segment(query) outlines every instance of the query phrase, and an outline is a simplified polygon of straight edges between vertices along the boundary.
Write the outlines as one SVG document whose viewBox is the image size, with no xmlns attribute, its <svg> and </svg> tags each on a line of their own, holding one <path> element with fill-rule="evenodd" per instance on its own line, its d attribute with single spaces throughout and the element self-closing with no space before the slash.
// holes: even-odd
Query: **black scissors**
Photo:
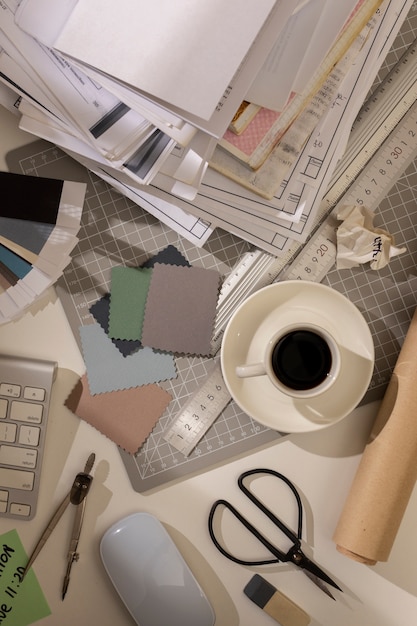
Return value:
<svg viewBox="0 0 417 626">
<path fill-rule="evenodd" d="M 297 566 L 323 591 L 332 598 L 335 599 L 326 586 L 322 581 L 341 591 L 340 587 L 317 565 L 304 554 L 301 548 L 303 513 L 302 502 L 297 490 L 287 477 L 271 469 L 254 469 L 242 473 L 238 479 L 238 485 L 243 492 L 293 543 L 292 547 L 286 552 L 279 549 L 266 538 L 230 503 L 222 499 L 216 501 L 211 508 L 208 521 L 209 531 L 212 540 L 220 552 L 226 557 L 239 564 L 247 566 L 256 566 L 280 562 L 290 562 Z M 229 510 L 245 527 L 255 537 L 269 550 L 273 557 L 269 559 L 248 561 L 240 559 L 228 552 L 218 540 L 215 534 L 213 526 L 216 510 L 222 506 Z M 250 490 L 244 483 L 245 479 L 253 475 L 271 475 L 283 481 L 291 490 L 295 497 L 298 508 L 298 522 L 296 534 L 269 510 Z"/>
</svg>

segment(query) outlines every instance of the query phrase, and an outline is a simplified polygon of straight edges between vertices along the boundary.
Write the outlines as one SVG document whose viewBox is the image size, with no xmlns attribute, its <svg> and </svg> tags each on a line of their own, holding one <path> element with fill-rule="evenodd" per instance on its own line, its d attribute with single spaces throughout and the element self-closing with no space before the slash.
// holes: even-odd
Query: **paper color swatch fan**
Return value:
<svg viewBox="0 0 417 626">
<path fill-rule="evenodd" d="M 0 172 L 0 188 L 1 192 L 0 219 L 0 323 L 4 323 L 17 317 L 52 285 L 56 282 L 71 259 L 70 253 L 78 242 L 77 234 L 79 229 L 86 189 L 86 185 L 82 183 Z"/>
</svg>

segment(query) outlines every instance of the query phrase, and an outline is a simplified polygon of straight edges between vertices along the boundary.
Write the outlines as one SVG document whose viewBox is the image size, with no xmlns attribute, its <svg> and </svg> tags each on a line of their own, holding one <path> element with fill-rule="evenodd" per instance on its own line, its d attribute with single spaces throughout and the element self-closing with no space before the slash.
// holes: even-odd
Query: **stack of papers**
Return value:
<svg viewBox="0 0 417 626">
<path fill-rule="evenodd" d="M 334 168 L 342 155 L 353 122 L 381 64 L 411 6 L 412 0 L 347 0 L 341 4 L 330 0 L 230 0 L 170 1 L 119 0 L 116 6 L 108 0 L 3 0 L 0 18 L 0 75 L 3 105 L 11 102 L 11 93 L 18 94 L 19 127 L 59 146 L 120 191 L 159 218 L 170 208 L 170 227 L 176 222 L 178 232 L 202 246 L 212 229 L 202 239 L 183 227 L 192 214 L 214 227 L 223 228 L 278 256 L 295 241 L 305 241 Z"/>
</svg>

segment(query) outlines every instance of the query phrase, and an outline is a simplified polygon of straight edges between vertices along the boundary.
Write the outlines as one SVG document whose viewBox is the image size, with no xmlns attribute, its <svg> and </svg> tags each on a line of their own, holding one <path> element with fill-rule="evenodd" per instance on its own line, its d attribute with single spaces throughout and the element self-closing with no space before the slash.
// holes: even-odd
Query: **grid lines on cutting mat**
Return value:
<svg viewBox="0 0 417 626">
<path fill-rule="evenodd" d="M 86 207 L 77 248 L 60 284 L 59 294 L 76 338 L 78 326 L 92 322 L 88 308 L 108 290 L 111 267 L 118 264 L 140 264 L 148 257 L 170 244 L 175 245 L 188 259 L 190 263 L 216 269 L 225 275 L 248 248 L 246 243 L 222 231 L 216 231 L 203 248 L 197 248 L 181 238 L 144 211 L 110 188 L 106 184 L 45 142 L 36 157 L 19 160 L 18 171 L 46 176 L 50 175 L 56 161 L 61 177 L 69 176 L 76 165 L 75 179 L 87 182 Z M 417 256 L 417 165 L 412 162 L 377 210 L 375 224 L 395 235 L 397 245 L 407 247 L 407 252 L 392 260 L 386 268 L 375 273 L 366 266 L 340 271 L 333 269 L 323 281 L 348 297 L 361 310 L 369 324 L 374 340 L 376 357 L 374 374 L 365 401 L 380 398 L 388 383 L 415 306 L 417 287 L 415 260 Z M 211 360 L 186 359 L 177 361 L 178 379 L 164 384 L 174 400 L 140 451 L 129 459 L 122 453 L 131 481 L 138 491 L 145 491 L 213 465 L 277 439 L 280 435 L 259 427 L 233 403 L 229 405 L 188 458 L 176 452 L 161 438 L 164 429 L 206 375 L 212 365 Z M 30 148 L 25 153 L 31 155 Z"/>
<path fill-rule="evenodd" d="M 110 268 L 117 264 L 139 264 L 169 244 L 175 245 L 188 259 L 190 263 L 216 269 L 225 275 L 250 247 L 244 242 L 223 231 L 216 230 L 203 248 L 197 248 L 180 237 L 132 202 L 120 195 L 58 149 L 45 142 L 38 142 L 14 151 L 9 164 L 10 171 L 79 180 L 87 183 L 86 209 L 80 233 L 80 242 L 58 288 L 58 292 L 75 335 L 80 324 L 90 323 L 89 306 L 108 290 Z M 395 235 L 397 246 L 406 246 L 407 252 L 392 260 L 386 268 L 375 273 L 366 266 L 340 271 L 332 269 L 323 281 L 348 297 L 364 314 L 373 335 L 376 357 L 374 374 L 365 401 L 381 397 L 389 380 L 416 305 L 417 283 L 416 261 L 417 257 L 417 164 L 412 163 L 393 187 L 376 212 L 376 225 Z M 205 379 L 213 365 L 211 360 L 177 359 L 178 378 L 166 384 L 175 399 L 137 455 L 121 453 L 133 487 L 138 491 L 145 491 L 203 470 L 277 439 L 280 435 L 258 425 L 240 411 L 232 401 L 188 458 L 176 451 L 161 439 L 163 431 L 194 391 Z M 417 29 L 417 9 L 414 4 L 381 68 L 374 85 L 382 80 L 414 40 Z"/>
</svg>

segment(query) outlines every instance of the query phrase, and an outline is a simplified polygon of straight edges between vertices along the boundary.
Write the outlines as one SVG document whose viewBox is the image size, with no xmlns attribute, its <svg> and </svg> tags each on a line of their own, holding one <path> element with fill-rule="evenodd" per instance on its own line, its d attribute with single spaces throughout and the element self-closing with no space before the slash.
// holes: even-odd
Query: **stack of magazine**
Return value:
<svg viewBox="0 0 417 626">
<path fill-rule="evenodd" d="M 295 241 L 305 241 L 330 178 L 345 149 L 352 123 L 401 25 L 412 5 L 412 0 L 263 0 L 244 0 L 175 0 L 119 0 L 116 5 L 108 0 L 3 0 L 0 16 L 0 72 L 2 103 L 16 106 L 21 128 L 58 146 L 144 208 L 160 217 L 159 206 L 169 207 L 171 226 L 177 222 L 179 231 L 189 215 L 196 216 L 214 228 L 219 226 L 278 256 Z"/>
</svg>

